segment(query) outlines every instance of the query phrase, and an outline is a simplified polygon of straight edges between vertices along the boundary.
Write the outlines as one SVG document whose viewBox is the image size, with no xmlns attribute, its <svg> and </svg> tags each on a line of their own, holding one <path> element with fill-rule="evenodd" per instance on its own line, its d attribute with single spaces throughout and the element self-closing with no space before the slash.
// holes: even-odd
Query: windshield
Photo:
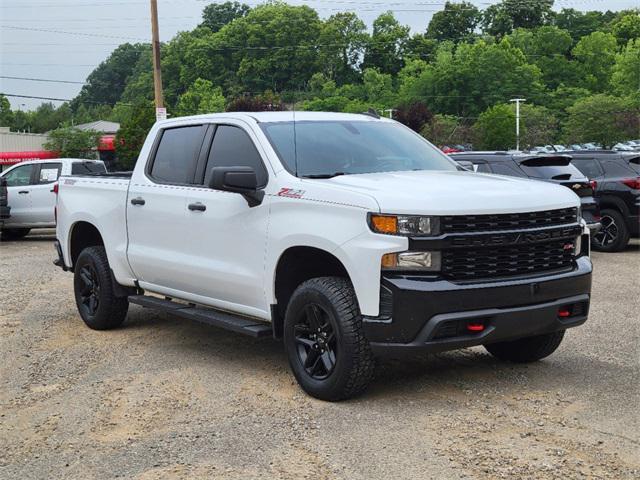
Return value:
<svg viewBox="0 0 640 480">
<path fill-rule="evenodd" d="M 296 173 L 300 177 L 330 177 L 335 175 L 418 170 L 457 170 L 457 166 L 442 153 L 426 141 L 401 125 L 387 122 L 359 121 L 300 121 L 295 123 L 295 133 L 292 122 L 277 122 L 260 124 L 283 164 L 291 172 Z"/>
</svg>

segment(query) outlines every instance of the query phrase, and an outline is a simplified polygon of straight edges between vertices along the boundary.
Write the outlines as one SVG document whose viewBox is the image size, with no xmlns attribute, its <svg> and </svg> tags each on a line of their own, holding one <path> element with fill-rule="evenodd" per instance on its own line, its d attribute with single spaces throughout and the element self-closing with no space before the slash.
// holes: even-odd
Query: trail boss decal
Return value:
<svg viewBox="0 0 640 480">
<path fill-rule="evenodd" d="M 304 190 L 295 189 L 287 188 L 282 188 L 277 194 L 278 196 L 292 198 L 302 198 L 305 192 Z"/>
</svg>

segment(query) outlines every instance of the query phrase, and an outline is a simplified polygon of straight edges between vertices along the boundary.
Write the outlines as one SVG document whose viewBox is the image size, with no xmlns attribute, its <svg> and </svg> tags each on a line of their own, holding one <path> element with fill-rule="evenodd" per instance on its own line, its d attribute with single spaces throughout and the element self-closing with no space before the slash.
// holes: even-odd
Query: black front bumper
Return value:
<svg viewBox="0 0 640 480">
<path fill-rule="evenodd" d="M 388 274 L 383 275 L 381 290 L 381 316 L 374 318 L 364 318 L 365 334 L 375 354 L 396 356 L 409 354 L 438 352 L 543 334 L 580 325 L 586 321 L 589 308 L 592 266 L 588 257 L 577 258 L 575 268 L 568 272 L 549 274 L 543 276 L 473 284 L 455 283 L 449 281 L 412 275 Z M 482 325 L 482 331 L 469 331 L 468 324 Z M 559 310 L 569 308 L 570 315 L 565 317 L 559 316 Z"/>
</svg>

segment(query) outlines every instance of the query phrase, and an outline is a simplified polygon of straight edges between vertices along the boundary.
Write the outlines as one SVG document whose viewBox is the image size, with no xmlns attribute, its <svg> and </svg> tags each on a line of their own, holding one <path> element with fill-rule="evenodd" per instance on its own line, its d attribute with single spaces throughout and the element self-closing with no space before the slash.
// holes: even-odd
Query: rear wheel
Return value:
<svg viewBox="0 0 640 480">
<path fill-rule="evenodd" d="M 602 226 L 601 230 L 593 236 L 593 248 L 600 251 L 607 252 L 615 252 L 623 250 L 627 246 L 629 239 L 629 232 L 624 217 L 618 210 L 610 209 L 603 209 L 601 213 L 601 218 L 600 222 Z"/>
<path fill-rule="evenodd" d="M 74 266 L 74 290 L 77 307 L 80 314 L 86 325 L 92 329 L 103 330 L 115 328 L 121 325 L 125 319 L 128 308 L 128 301 L 126 297 L 116 296 L 114 292 L 114 283 L 104 247 L 100 246 L 87 247 L 81 252 Z"/>
<path fill-rule="evenodd" d="M 1 232 L 1 239 L 6 241 L 17 240 L 22 238 L 29 234 L 31 229 L 27 228 L 3 228 Z"/>
<path fill-rule="evenodd" d="M 557 332 L 514 340 L 515 341 L 499 342 L 485 345 L 486 350 L 498 359 L 518 363 L 527 363 L 540 360 L 552 354 L 559 346 L 563 339 L 565 331 L 563 330 Z"/>
<path fill-rule="evenodd" d="M 336 401 L 352 397 L 363 391 L 372 379 L 374 371 L 374 361 L 369 345 L 362 332 L 362 320 L 353 287 L 347 279 L 336 277 L 322 277 L 306 281 L 298 287 L 292 296 L 286 311 L 284 329 L 284 341 L 291 368 L 300 386 L 310 395 L 323 400 Z"/>
</svg>

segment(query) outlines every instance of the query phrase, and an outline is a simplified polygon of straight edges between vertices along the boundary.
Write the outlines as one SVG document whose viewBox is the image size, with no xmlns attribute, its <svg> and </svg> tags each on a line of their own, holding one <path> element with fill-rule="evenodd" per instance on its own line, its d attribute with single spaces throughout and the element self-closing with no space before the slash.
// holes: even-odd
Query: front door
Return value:
<svg viewBox="0 0 640 480">
<path fill-rule="evenodd" d="M 205 187 L 210 183 L 212 167 L 235 166 L 252 167 L 256 172 L 259 186 L 264 187 L 269 183 L 267 170 L 250 132 L 238 124 L 216 125 L 212 143 L 209 149 L 201 187 L 188 191 L 187 199 L 188 235 L 184 236 L 185 267 L 191 278 L 192 292 L 210 299 L 212 304 L 229 310 L 260 317 L 268 318 L 268 306 L 265 298 L 264 283 L 265 253 L 269 212 L 268 195 L 261 204 L 251 208 L 241 194 L 215 190 Z"/>
<path fill-rule="evenodd" d="M 34 164 L 28 164 L 15 167 L 7 172 L 4 176 L 7 182 L 8 205 L 11 209 L 10 213 L 11 217 L 4 222 L 7 227 L 18 227 L 31 223 L 31 214 L 32 196 Z"/>
<path fill-rule="evenodd" d="M 56 203 L 56 195 L 53 189 L 53 184 L 59 179 L 62 163 L 48 162 L 46 163 L 40 163 L 36 165 L 35 178 L 36 181 L 32 187 L 31 192 L 31 205 L 33 220 L 33 224 L 51 225 L 55 225 L 55 216 L 54 211 Z"/>
</svg>

